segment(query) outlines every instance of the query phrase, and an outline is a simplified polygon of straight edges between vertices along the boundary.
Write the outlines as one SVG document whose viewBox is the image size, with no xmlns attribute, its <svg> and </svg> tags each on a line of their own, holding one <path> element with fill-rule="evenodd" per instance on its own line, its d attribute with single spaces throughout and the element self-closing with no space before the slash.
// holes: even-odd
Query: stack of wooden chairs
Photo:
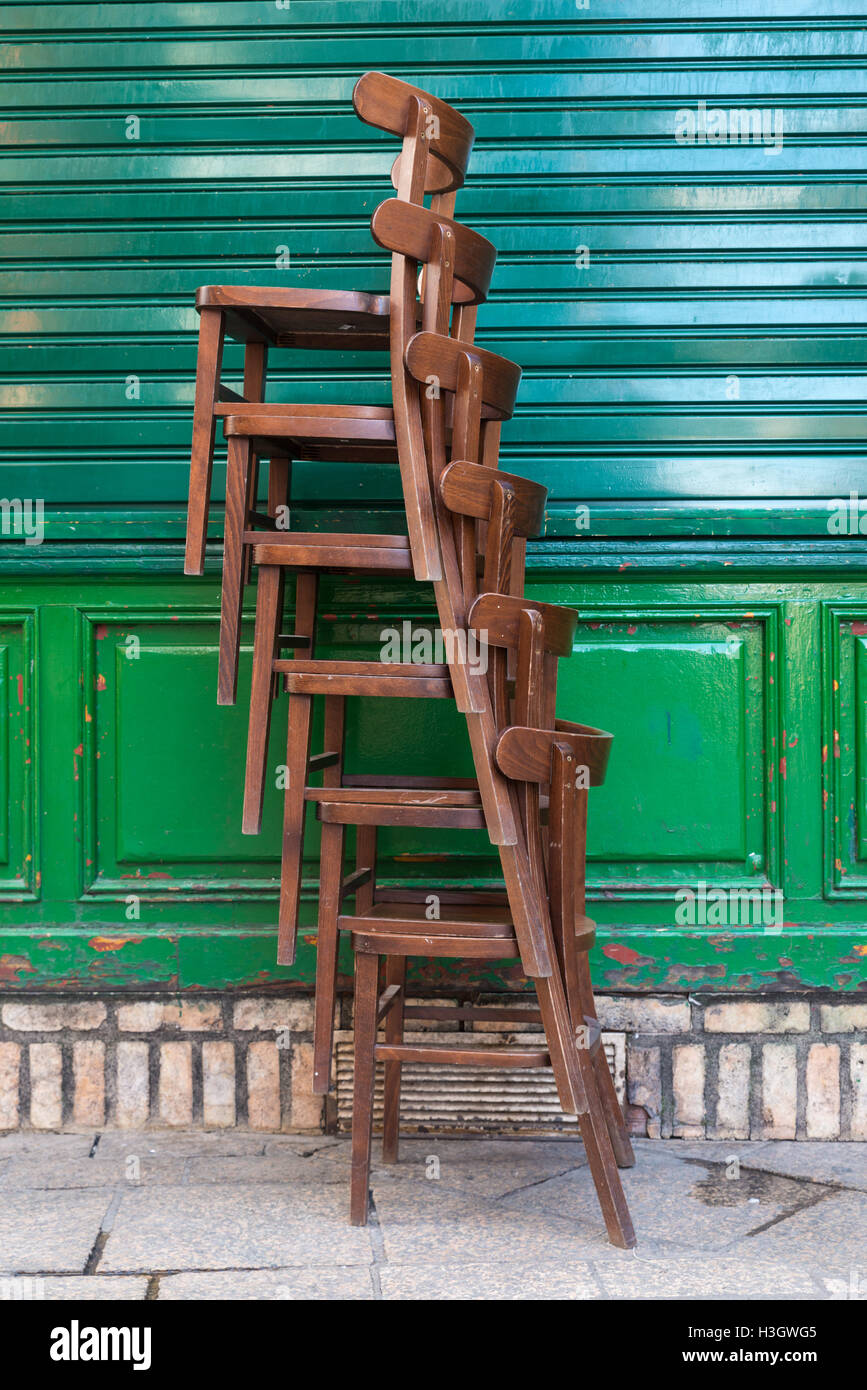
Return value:
<svg viewBox="0 0 867 1390">
<path fill-rule="evenodd" d="M 358 117 L 403 142 L 391 173 L 395 193 L 372 215 L 372 238 L 391 255 L 390 293 L 383 297 L 355 292 L 213 286 L 199 291 L 200 328 L 185 570 L 203 573 L 216 423 L 221 419 L 228 446 L 217 702 L 236 701 L 243 594 L 254 573 L 257 587 L 243 821 L 246 834 L 260 831 L 272 705 L 281 687 L 288 693 L 288 740 L 277 958 L 285 966 L 295 958 L 306 806 L 314 802 L 321 827 L 313 1091 L 324 1095 L 330 1087 L 340 934 L 350 935 L 355 961 L 351 1221 L 367 1222 L 375 1067 L 384 1062 L 384 1161 L 397 1161 L 402 1063 L 552 1068 L 563 1111 L 576 1115 L 610 1240 L 625 1249 L 636 1242 L 618 1171 L 635 1161 L 602 1045 L 587 961 L 595 929 L 585 910 L 587 791 L 604 780 L 612 736 L 555 715 L 558 661 L 572 652 L 576 611 L 524 598 L 525 541 L 543 530 L 546 489 L 498 468 L 501 423 L 512 415 L 521 369 L 474 344 L 477 308 L 487 297 L 497 255 L 493 244 L 452 217 L 474 139 L 472 126 L 447 103 L 387 75 L 371 71 L 358 81 L 352 98 Z M 319 659 L 315 651 L 321 574 L 399 575 L 432 585 L 447 661 L 428 664 Z M 537 994 L 538 1011 L 485 1008 L 484 1020 L 518 1024 L 542 1022 L 538 1046 L 443 1046 L 432 1032 L 405 1036 L 405 1018 L 438 1016 L 436 1009 L 406 1003 L 406 958 L 519 959 Z M 356 697 L 450 699 L 465 718 L 476 776 L 472 779 L 347 774 L 343 767 L 346 700 Z M 295 532 L 284 525 L 295 461 L 393 464 L 400 470 L 405 534 Z M 377 828 L 392 826 L 484 829 L 499 853 L 504 891 L 464 891 L 431 883 L 422 892 L 379 887 L 376 876 Z M 389 407 L 265 403 L 266 360 L 269 346 L 322 350 L 390 350 L 392 402 Z M 245 342 L 243 394 L 221 385 L 221 358 L 225 336 Z M 311 752 L 312 709 L 316 696 L 324 700 L 324 748 Z M 267 510 L 258 511 L 259 463 L 268 459 Z M 355 826 L 355 867 L 344 866 L 346 830 Z M 294 616 L 284 632 L 288 575 L 294 578 Z M 478 1009 L 449 1009 L 449 1019 L 472 1020 Z M 408 759 L 395 733 L 395 768 Z M 487 660 L 467 659 L 474 640 Z"/>
</svg>

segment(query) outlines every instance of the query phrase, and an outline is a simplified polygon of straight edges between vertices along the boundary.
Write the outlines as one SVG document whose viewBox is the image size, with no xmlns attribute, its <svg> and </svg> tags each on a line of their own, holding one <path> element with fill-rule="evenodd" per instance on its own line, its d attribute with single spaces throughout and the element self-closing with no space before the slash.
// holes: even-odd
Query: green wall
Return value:
<svg viewBox="0 0 867 1390">
<path fill-rule="evenodd" d="M 501 248 L 492 301 L 480 312 L 479 341 L 525 366 L 518 413 L 504 432 L 504 464 L 550 487 L 546 536 L 530 548 L 532 591 L 581 608 L 578 648 L 561 681 L 563 714 L 609 726 L 617 735 L 607 786 L 593 796 L 591 845 L 598 984 L 630 989 L 859 987 L 867 958 L 867 534 L 829 532 L 829 500 L 867 489 L 864 466 L 864 18 L 854 4 L 591 0 L 343 0 L 292 0 L 289 5 L 237 3 L 8 5 L 4 9 L 0 263 L 0 499 L 45 499 L 45 543 L 0 536 L 0 978 L 21 984 L 214 987 L 310 978 L 313 950 L 307 942 L 294 973 L 273 967 L 278 795 L 273 791 L 260 841 L 239 835 L 243 711 L 215 707 L 219 514 L 206 578 L 183 579 L 181 553 L 195 356 L 194 289 L 203 282 L 387 288 L 388 264 L 368 234 L 370 212 L 388 194 L 393 142 L 357 122 L 349 98 L 357 75 L 376 66 L 453 99 L 478 128 L 470 179 L 457 211 Z M 398 529 L 398 479 L 386 468 L 299 466 L 295 524 Z M 325 604 L 327 645 L 336 653 L 376 646 L 379 628 L 432 612 L 426 591 L 365 582 L 334 585 Z M 272 354 L 269 398 L 388 400 L 387 360 Z M 384 875 L 488 879 L 495 870 L 482 837 L 383 836 Z M 785 922 L 725 928 L 677 925 L 675 891 L 697 883 L 782 890 Z M 399 714 L 411 770 L 466 770 L 464 733 L 450 710 L 421 702 Z M 711 110 L 765 111 L 769 145 L 675 139 L 701 101 Z M 373 700 L 352 710 L 352 764 L 371 769 L 393 759 L 395 708 Z M 229 381 L 240 375 L 240 352 L 228 348 Z M 315 859 L 310 862 L 306 912 L 315 904 Z"/>
</svg>

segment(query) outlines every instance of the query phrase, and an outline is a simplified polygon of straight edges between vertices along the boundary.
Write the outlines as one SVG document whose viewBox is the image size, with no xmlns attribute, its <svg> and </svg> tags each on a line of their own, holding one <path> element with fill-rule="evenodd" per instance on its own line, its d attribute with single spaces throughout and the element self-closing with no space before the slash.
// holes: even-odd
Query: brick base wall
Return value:
<svg viewBox="0 0 867 1390">
<path fill-rule="evenodd" d="M 0 1130 L 203 1127 L 306 1132 L 337 1126 L 338 1105 L 311 1095 L 312 1000 L 298 993 L 255 996 L 196 995 L 196 999 L 40 996 L 0 993 Z M 840 996 L 767 998 L 600 995 L 600 1020 L 619 1057 L 625 1056 L 625 1093 L 630 1124 L 636 1134 L 665 1138 L 867 1140 L 867 1002 Z M 518 1126 L 543 1132 L 564 1127 L 550 1109 Z M 340 1038 L 349 1037 L 351 1003 L 344 999 L 337 1022 Z M 495 1042 L 503 1028 L 493 1023 L 478 1029 Z M 515 1128 L 512 1113 L 504 1104 L 502 1128 Z"/>
</svg>

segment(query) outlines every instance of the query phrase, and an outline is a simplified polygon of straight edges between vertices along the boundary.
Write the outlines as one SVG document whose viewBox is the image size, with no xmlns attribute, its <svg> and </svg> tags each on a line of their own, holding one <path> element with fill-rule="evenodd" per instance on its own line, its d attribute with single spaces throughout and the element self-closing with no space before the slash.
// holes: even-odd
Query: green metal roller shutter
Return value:
<svg viewBox="0 0 867 1390">
<path fill-rule="evenodd" d="M 368 235 L 370 212 L 386 195 L 394 143 L 356 121 L 349 99 L 358 74 L 379 67 L 452 99 L 477 126 L 478 140 L 457 212 L 501 247 L 492 300 L 480 313 L 480 341 L 525 366 L 518 414 L 504 432 L 504 463 L 550 486 L 548 531 L 529 556 L 533 591 L 582 608 L 580 658 L 569 664 L 562 694 L 574 716 L 609 725 L 617 736 L 609 784 L 595 797 L 591 838 L 598 980 L 624 988 L 856 986 L 864 980 L 867 793 L 861 773 L 867 614 L 864 538 L 829 534 L 829 499 L 864 492 L 864 15 L 855 4 L 686 0 L 451 0 L 291 0 L 291 4 L 235 3 L 6 5 L 4 9 L 0 263 L 0 492 L 5 500 L 45 499 L 46 543 L 0 545 L 0 730 L 0 881 L 13 979 L 201 984 L 257 982 L 272 973 L 277 792 L 259 843 L 237 833 L 242 714 L 213 707 L 214 578 L 183 582 L 179 573 L 195 356 L 194 288 L 206 282 L 386 288 L 388 267 Z M 397 481 L 385 468 L 300 470 L 300 515 L 314 524 L 399 525 Z M 675 924 L 675 889 L 699 880 L 785 893 L 785 940 L 760 926 L 726 935 Z M 387 400 L 384 359 L 272 356 L 272 398 Z M 375 644 L 380 624 L 426 611 L 418 592 L 362 586 L 330 596 L 332 650 Z M 352 745 L 388 759 L 394 717 L 367 706 L 354 718 Z M 407 712 L 405 727 L 432 766 L 456 731 Z M 453 872 L 478 879 L 492 872 L 483 848 L 453 845 Z M 424 843 L 388 841 L 391 874 L 417 873 Z M 731 141 L 732 113 L 758 111 L 760 141 Z M 142 644 L 138 665 L 124 655 L 130 634 Z"/>
</svg>

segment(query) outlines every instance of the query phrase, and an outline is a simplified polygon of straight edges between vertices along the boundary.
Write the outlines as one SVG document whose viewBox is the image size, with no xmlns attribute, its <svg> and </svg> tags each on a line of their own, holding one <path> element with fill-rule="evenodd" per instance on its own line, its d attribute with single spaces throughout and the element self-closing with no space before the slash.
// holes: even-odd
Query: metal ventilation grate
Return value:
<svg viewBox="0 0 867 1390">
<path fill-rule="evenodd" d="M 401 1096 L 401 1129 L 441 1127 L 454 1130 L 481 1131 L 527 1130 L 557 1132 L 576 1124 L 576 1118 L 562 1113 L 552 1073 L 549 1068 L 507 1069 L 407 1063 L 403 1066 Z M 335 1053 L 338 1127 L 347 1131 L 351 1126 L 353 1074 L 353 1048 L 351 1032 L 337 1035 Z M 625 1097 L 625 1033 L 602 1033 L 603 1046 L 621 1104 Z M 538 1043 L 538 1034 L 502 1035 L 487 1033 L 484 1040 L 493 1045 L 512 1042 Z M 436 1033 L 437 1043 L 467 1046 L 471 1037 L 466 1033 Z M 377 1069 L 375 1100 L 375 1126 L 381 1123 L 383 1072 L 381 1064 Z M 483 1041 L 478 1033 L 471 1036 L 474 1045 Z"/>
</svg>

